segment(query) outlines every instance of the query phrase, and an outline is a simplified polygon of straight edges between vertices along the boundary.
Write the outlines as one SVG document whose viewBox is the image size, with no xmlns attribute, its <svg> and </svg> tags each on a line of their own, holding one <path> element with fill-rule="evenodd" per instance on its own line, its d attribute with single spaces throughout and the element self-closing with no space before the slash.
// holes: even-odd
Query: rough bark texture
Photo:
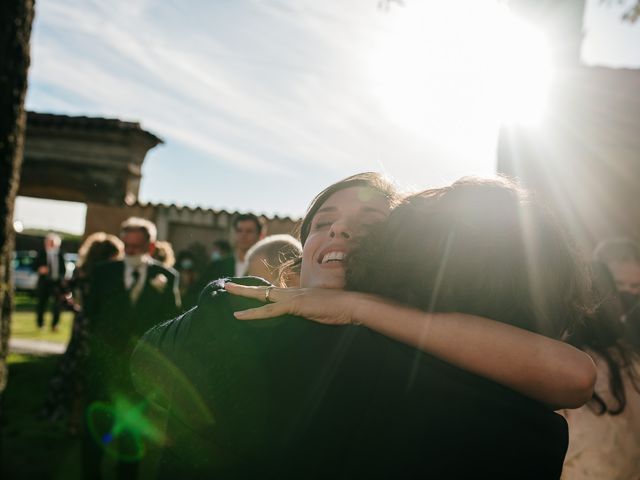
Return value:
<svg viewBox="0 0 640 480">
<path fill-rule="evenodd" d="M 7 380 L 7 367 L 6 362 L 13 296 L 10 263 L 14 240 L 13 215 L 16 194 L 18 189 L 23 150 L 25 127 L 25 118 L 24 103 L 27 85 L 27 75 L 30 58 L 29 51 L 29 43 L 34 12 L 34 0 L 1 0 L 0 5 L 0 395 L 6 386 Z"/>
</svg>

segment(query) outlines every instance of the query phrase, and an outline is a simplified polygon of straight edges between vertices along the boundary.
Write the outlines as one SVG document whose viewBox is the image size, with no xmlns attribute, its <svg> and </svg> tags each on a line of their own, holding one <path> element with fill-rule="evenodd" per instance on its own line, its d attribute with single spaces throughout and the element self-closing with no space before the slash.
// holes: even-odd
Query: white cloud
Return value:
<svg viewBox="0 0 640 480">
<path fill-rule="evenodd" d="M 393 121 L 373 95 L 366 62 L 389 23 L 389 15 L 378 10 L 376 0 L 340 1 L 290 0 L 214 2 L 196 1 L 187 2 L 44 0 L 38 3 L 28 107 L 40 110 L 53 110 L 137 120 L 167 141 L 163 149 L 176 152 L 183 146 L 212 159 L 212 164 L 243 172 L 276 189 L 295 178 L 317 188 L 307 177 L 338 178 L 359 170 L 386 169 L 401 180 L 425 184 L 451 177 L 461 170 L 459 137 L 456 131 L 446 138 L 440 131 L 409 132 Z M 190 158 L 180 158 L 180 180 L 194 183 L 203 175 L 216 180 L 220 176 L 196 169 Z M 472 169 L 490 171 L 492 137 L 484 144 L 470 137 L 478 147 Z M 178 200 L 164 196 L 176 189 L 145 176 L 143 186 L 156 200 Z M 216 184 L 222 196 L 233 185 Z M 310 196 L 292 201 L 303 205 Z M 145 174 L 150 176 L 155 169 L 148 167 Z"/>
</svg>

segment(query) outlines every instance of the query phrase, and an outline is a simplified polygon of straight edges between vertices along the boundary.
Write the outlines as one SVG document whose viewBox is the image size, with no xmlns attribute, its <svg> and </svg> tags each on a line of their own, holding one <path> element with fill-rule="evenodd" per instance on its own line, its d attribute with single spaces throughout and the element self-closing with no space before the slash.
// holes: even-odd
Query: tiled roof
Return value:
<svg viewBox="0 0 640 480">
<path fill-rule="evenodd" d="M 86 131 L 136 131 L 141 133 L 146 136 L 156 144 L 164 143 L 162 139 L 143 129 L 138 122 L 131 122 L 108 118 L 99 117 L 73 116 L 45 113 L 33 112 L 29 111 L 27 114 L 27 128 L 31 126 L 36 127 L 57 128 L 74 129 Z"/>
<path fill-rule="evenodd" d="M 136 202 L 128 205 L 129 207 L 152 208 L 163 208 L 168 209 L 173 208 L 179 210 L 187 210 L 191 212 L 201 211 L 202 212 L 211 212 L 217 215 L 222 214 L 233 216 L 250 212 L 229 211 L 222 209 L 219 210 L 211 208 L 205 208 L 198 206 L 178 205 L 174 203 L 170 204 L 146 202 L 136 201 Z M 258 217 L 262 217 L 271 220 L 297 222 L 299 219 L 286 216 L 272 215 L 274 216 L 259 213 L 251 212 L 256 214 Z"/>
</svg>

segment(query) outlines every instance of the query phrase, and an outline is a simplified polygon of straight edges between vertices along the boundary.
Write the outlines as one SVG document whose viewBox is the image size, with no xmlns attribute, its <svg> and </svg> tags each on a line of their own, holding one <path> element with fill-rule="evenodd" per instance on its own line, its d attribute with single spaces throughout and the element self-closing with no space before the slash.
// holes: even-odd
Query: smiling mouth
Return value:
<svg viewBox="0 0 640 480">
<path fill-rule="evenodd" d="M 318 263 L 322 264 L 339 263 L 343 263 L 346 257 L 346 253 L 339 251 L 333 251 L 325 254 L 319 259 Z"/>
</svg>

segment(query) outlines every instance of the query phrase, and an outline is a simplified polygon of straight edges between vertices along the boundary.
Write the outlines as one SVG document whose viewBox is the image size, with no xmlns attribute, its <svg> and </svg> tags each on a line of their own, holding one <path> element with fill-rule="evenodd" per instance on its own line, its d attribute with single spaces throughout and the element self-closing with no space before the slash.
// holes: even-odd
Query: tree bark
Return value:
<svg viewBox="0 0 640 480">
<path fill-rule="evenodd" d="M 13 297 L 13 282 L 11 272 L 11 255 L 14 245 L 13 213 L 16 195 L 18 190 L 23 151 L 26 117 L 24 107 L 24 103 L 27 86 L 27 74 L 30 61 L 29 47 L 31 30 L 34 12 L 34 0 L 1 0 L 0 5 L 0 394 L 5 390 L 8 374 L 7 359 Z"/>
</svg>

